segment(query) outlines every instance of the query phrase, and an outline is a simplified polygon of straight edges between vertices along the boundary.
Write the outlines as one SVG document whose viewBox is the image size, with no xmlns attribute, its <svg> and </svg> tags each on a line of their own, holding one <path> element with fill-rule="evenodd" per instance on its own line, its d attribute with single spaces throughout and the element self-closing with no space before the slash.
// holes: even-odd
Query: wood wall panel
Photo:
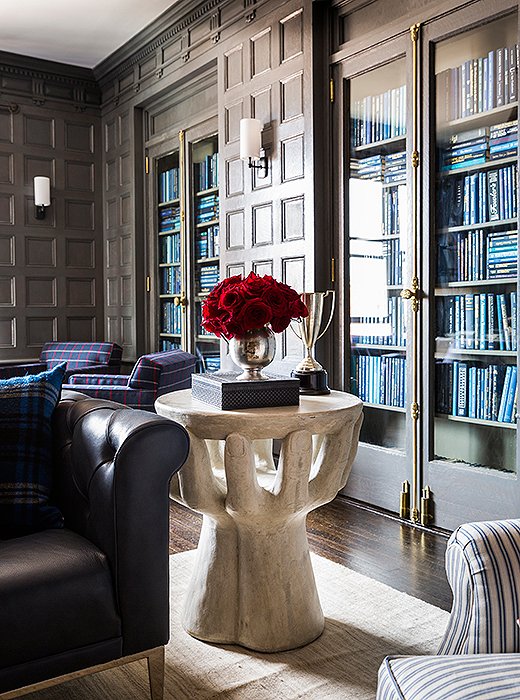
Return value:
<svg viewBox="0 0 520 700">
<path fill-rule="evenodd" d="M 7 143 L 13 143 L 13 123 L 14 115 L 6 112 L 0 109 L 0 142 Z"/>
<path fill-rule="evenodd" d="M 15 262 L 15 240 L 14 236 L 0 234 L 0 267 L 14 266 Z"/>
<path fill-rule="evenodd" d="M 280 31 L 281 61 L 284 62 L 299 56 L 303 53 L 304 34 L 303 15 L 303 10 L 299 10 L 287 16 L 280 21 L 281 33 Z"/>
<path fill-rule="evenodd" d="M 68 267 L 92 269 L 95 267 L 95 249 L 94 242 L 89 239 L 77 239 L 67 238 L 65 242 L 65 258 L 66 266 Z"/>
<path fill-rule="evenodd" d="M 13 153 L 6 153 L 4 154 L 0 154 L 0 184 L 13 184 L 14 179 L 13 158 Z"/>
<path fill-rule="evenodd" d="M 274 242 L 273 225 L 273 206 L 271 201 L 263 204 L 255 205 L 252 209 L 252 246 L 270 245 Z"/>
<path fill-rule="evenodd" d="M 29 146 L 42 146 L 53 149 L 55 146 L 55 119 L 48 117 L 39 117 L 32 115 L 27 115 L 24 120 L 24 145 Z"/>
<path fill-rule="evenodd" d="M 65 188 L 69 190 L 89 193 L 93 193 L 95 188 L 94 167 L 92 162 L 86 162 L 65 160 Z"/>
<path fill-rule="evenodd" d="M 103 117 L 103 124 L 105 137 L 103 158 L 104 172 L 105 212 L 104 222 L 105 252 L 105 288 L 106 292 L 105 333 L 107 339 L 121 344 L 124 350 L 123 359 L 129 363 L 134 362 L 137 355 L 136 336 L 136 285 L 142 285 L 143 281 L 135 266 L 136 260 L 131 251 L 136 247 L 136 215 L 135 184 L 133 180 L 135 173 L 131 147 L 135 125 L 132 119 L 128 105 Z"/>
<path fill-rule="evenodd" d="M 42 237 L 25 236 L 25 267 L 47 267 L 52 268 L 56 267 L 57 261 L 56 252 L 57 248 L 56 243 L 56 238 L 52 236 L 48 237 L 40 236 Z"/>
<path fill-rule="evenodd" d="M 56 186 L 56 159 L 53 157 L 40 157 L 33 155 L 24 155 L 24 185 L 31 187 L 33 184 L 34 177 L 39 176 L 49 177 L 51 181 L 51 189 Z"/>
<path fill-rule="evenodd" d="M 13 350 L 16 346 L 15 335 L 15 320 L 12 316 L 8 318 L 0 318 L 0 348 L 4 349 Z"/>
<path fill-rule="evenodd" d="M 10 58 L 0 58 L 0 79 L 2 98 L 0 109 L 0 279 L 10 278 L 12 304 L 0 304 L 0 361 L 37 358 L 44 342 L 55 340 L 103 340 L 103 314 L 102 267 L 95 264 L 102 261 L 102 199 L 100 170 L 101 120 L 98 92 L 97 104 L 89 105 L 80 101 L 97 92 L 91 71 L 69 68 L 63 73 L 54 72 L 64 67 L 22 57 Z M 41 175 L 51 178 L 51 205 L 45 209 L 45 219 L 36 220 L 33 196 L 33 178 Z M 26 77 L 33 75 L 39 86 L 38 99 L 33 100 L 33 82 Z M 71 323 L 69 319 L 79 317 L 74 311 L 75 304 L 82 308 L 81 317 L 88 320 Z M 7 287 L 2 283 L 0 295 L 5 302 Z"/>
<path fill-rule="evenodd" d="M 53 277 L 26 277 L 25 280 L 26 291 L 25 296 L 27 307 L 55 307 L 57 303 L 57 296 L 56 279 Z"/>
<path fill-rule="evenodd" d="M 251 58 L 251 79 L 271 69 L 272 51 L 271 52 L 272 30 L 270 26 L 250 39 L 251 47 L 250 46 Z"/>
<path fill-rule="evenodd" d="M 65 127 L 65 146 L 66 150 L 74 151 L 79 153 L 92 154 L 95 152 L 95 147 L 94 138 L 95 128 L 94 124 L 79 124 L 65 120 L 64 129 Z"/>
<path fill-rule="evenodd" d="M 0 278 L 0 306 L 11 306 L 11 307 L 15 305 L 15 281 L 14 277 L 2 276 Z"/>
<path fill-rule="evenodd" d="M 0 193 L 0 224 L 9 225 L 14 225 L 14 196 L 10 194 Z"/>
</svg>

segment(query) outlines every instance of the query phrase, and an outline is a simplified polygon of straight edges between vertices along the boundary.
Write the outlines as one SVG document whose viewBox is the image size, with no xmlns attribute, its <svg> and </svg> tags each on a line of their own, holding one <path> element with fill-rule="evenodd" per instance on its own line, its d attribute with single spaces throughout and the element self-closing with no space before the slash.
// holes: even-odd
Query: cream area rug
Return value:
<svg viewBox="0 0 520 700">
<path fill-rule="evenodd" d="M 194 561 L 195 551 L 173 555 L 170 559 L 171 579 L 171 638 L 166 651 L 165 700 L 209 700 L 215 698 L 231 700 L 289 700 L 300 698 L 311 700 L 374 700 L 378 667 L 386 654 L 432 654 L 436 651 L 448 619 L 448 613 L 321 557 L 312 554 L 313 564 L 320 598 L 326 621 L 324 633 L 312 643 L 300 649 L 270 654 L 252 652 L 237 646 L 216 646 L 193 639 L 182 628 L 180 621 L 182 602 Z M 145 662 L 138 661 L 122 667 L 70 682 L 26 696 L 35 700 L 149 700 L 148 681 Z"/>
</svg>

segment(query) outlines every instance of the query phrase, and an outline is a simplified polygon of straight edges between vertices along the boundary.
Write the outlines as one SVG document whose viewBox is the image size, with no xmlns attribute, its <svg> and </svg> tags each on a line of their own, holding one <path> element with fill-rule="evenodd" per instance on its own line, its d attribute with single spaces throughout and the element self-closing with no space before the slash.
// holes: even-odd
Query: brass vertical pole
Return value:
<svg viewBox="0 0 520 700">
<path fill-rule="evenodd" d="M 181 305 L 182 320 L 181 325 L 181 346 L 183 350 L 188 350 L 187 343 L 187 324 L 186 307 L 187 303 L 186 290 L 186 278 L 187 274 L 186 265 L 186 242 L 185 219 L 185 146 L 184 131 L 180 130 L 178 135 L 179 137 L 179 197 L 180 219 L 180 264 L 181 280 L 180 295 L 178 303 Z"/>
<path fill-rule="evenodd" d="M 419 131 L 418 116 L 418 81 L 419 77 L 418 64 L 418 44 L 420 24 L 414 24 L 410 29 L 410 35 L 412 43 L 412 155 L 411 163 L 412 171 L 412 277 L 410 289 L 402 289 L 401 296 L 405 299 L 410 299 L 412 306 L 412 326 L 411 330 L 412 348 L 412 377 L 411 400 L 412 440 L 412 480 L 410 518 L 414 523 L 418 523 L 420 518 L 419 510 L 418 475 L 419 412 L 418 391 L 418 373 L 419 369 L 418 352 L 419 328 L 418 323 L 419 301 L 420 296 L 418 272 L 418 226 L 417 217 L 419 152 L 418 147 L 418 135 Z"/>
</svg>

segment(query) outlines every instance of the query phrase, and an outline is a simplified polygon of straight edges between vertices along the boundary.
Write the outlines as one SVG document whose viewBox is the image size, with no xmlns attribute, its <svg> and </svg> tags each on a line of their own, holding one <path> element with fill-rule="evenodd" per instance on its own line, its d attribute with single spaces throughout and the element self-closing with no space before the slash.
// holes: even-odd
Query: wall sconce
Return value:
<svg viewBox="0 0 520 700">
<path fill-rule="evenodd" d="M 38 176 L 34 178 L 34 193 L 35 215 L 35 219 L 45 219 L 45 208 L 51 205 L 50 190 L 50 177 Z"/>
<path fill-rule="evenodd" d="M 258 170 L 257 177 L 264 178 L 268 176 L 268 160 L 264 150 L 261 144 L 262 122 L 260 120 L 252 118 L 244 118 L 240 120 L 240 159 L 248 161 L 249 168 L 254 168 Z"/>
</svg>

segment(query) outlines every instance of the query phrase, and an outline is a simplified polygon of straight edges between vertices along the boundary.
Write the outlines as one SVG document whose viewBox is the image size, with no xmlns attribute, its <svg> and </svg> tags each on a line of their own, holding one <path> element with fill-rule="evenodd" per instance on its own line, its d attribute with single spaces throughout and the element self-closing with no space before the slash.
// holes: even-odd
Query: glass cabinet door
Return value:
<svg viewBox="0 0 520 700">
<path fill-rule="evenodd" d="M 364 401 L 364 421 L 361 432 L 358 455 L 345 494 L 390 510 L 397 510 L 400 489 L 407 472 L 408 435 L 406 409 L 408 399 L 407 322 L 408 306 L 399 293 L 409 282 L 408 261 L 410 192 L 407 182 L 407 59 L 403 56 L 371 70 L 361 72 L 345 81 L 345 90 L 349 104 L 349 118 L 345 124 L 345 147 L 347 154 L 344 189 L 346 203 L 345 240 L 348 307 L 345 322 L 349 330 L 350 384 L 344 387 Z"/>
<path fill-rule="evenodd" d="M 432 312 L 434 391 L 431 407 L 429 482 L 434 494 L 438 521 L 450 528 L 478 513 L 478 519 L 518 515 L 518 507 L 508 507 L 516 487 L 517 441 L 517 338 L 518 236 L 518 55 L 516 14 L 435 43 L 434 64 L 436 97 L 435 130 L 435 210 Z"/>
<path fill-rule="evenodd" d="M 198 370 L 205 372 L 217 371 L 220 367 L 220 342 L 218 338 L 204 329 L 202 325 L 202 304 L 209 293 L 219 281 L 219 257 L 220 253 L 219 232 L 219 199 L 218 136 L 216 135 L 191 143 L 191 183 L 192 189 L 191 216 L 191 266 L 193 313 L 192 319 L 194 352 L 198 359 Z"/>
<path fill-rule="evenodd" d="M 181 215 L 181 173 L 179 159 L 179 150 L 157 159 L 157 245 L 159 308 L 158 326 L 159 330 L 158 347 L 162 351 L 180 348 L 182 343 L 183 325 L 182 305 L 178 302 L 182 290 Z"/>
<path fill-rule="evenodd" d="M 364 443 L 401 450 L 405 449 L 406 361 L 406 325 L 404 301 L 400 296 L 406 263 L 408 199 L 406 177 L 406 104 L 405 61 L 402 59 L 351 80 L 350 163 L 348 190 L 349 211 L 348 231 L 350 297 L 351 390 L 365 402 L 365 416 L 361 437 Z"/>
</svg>

